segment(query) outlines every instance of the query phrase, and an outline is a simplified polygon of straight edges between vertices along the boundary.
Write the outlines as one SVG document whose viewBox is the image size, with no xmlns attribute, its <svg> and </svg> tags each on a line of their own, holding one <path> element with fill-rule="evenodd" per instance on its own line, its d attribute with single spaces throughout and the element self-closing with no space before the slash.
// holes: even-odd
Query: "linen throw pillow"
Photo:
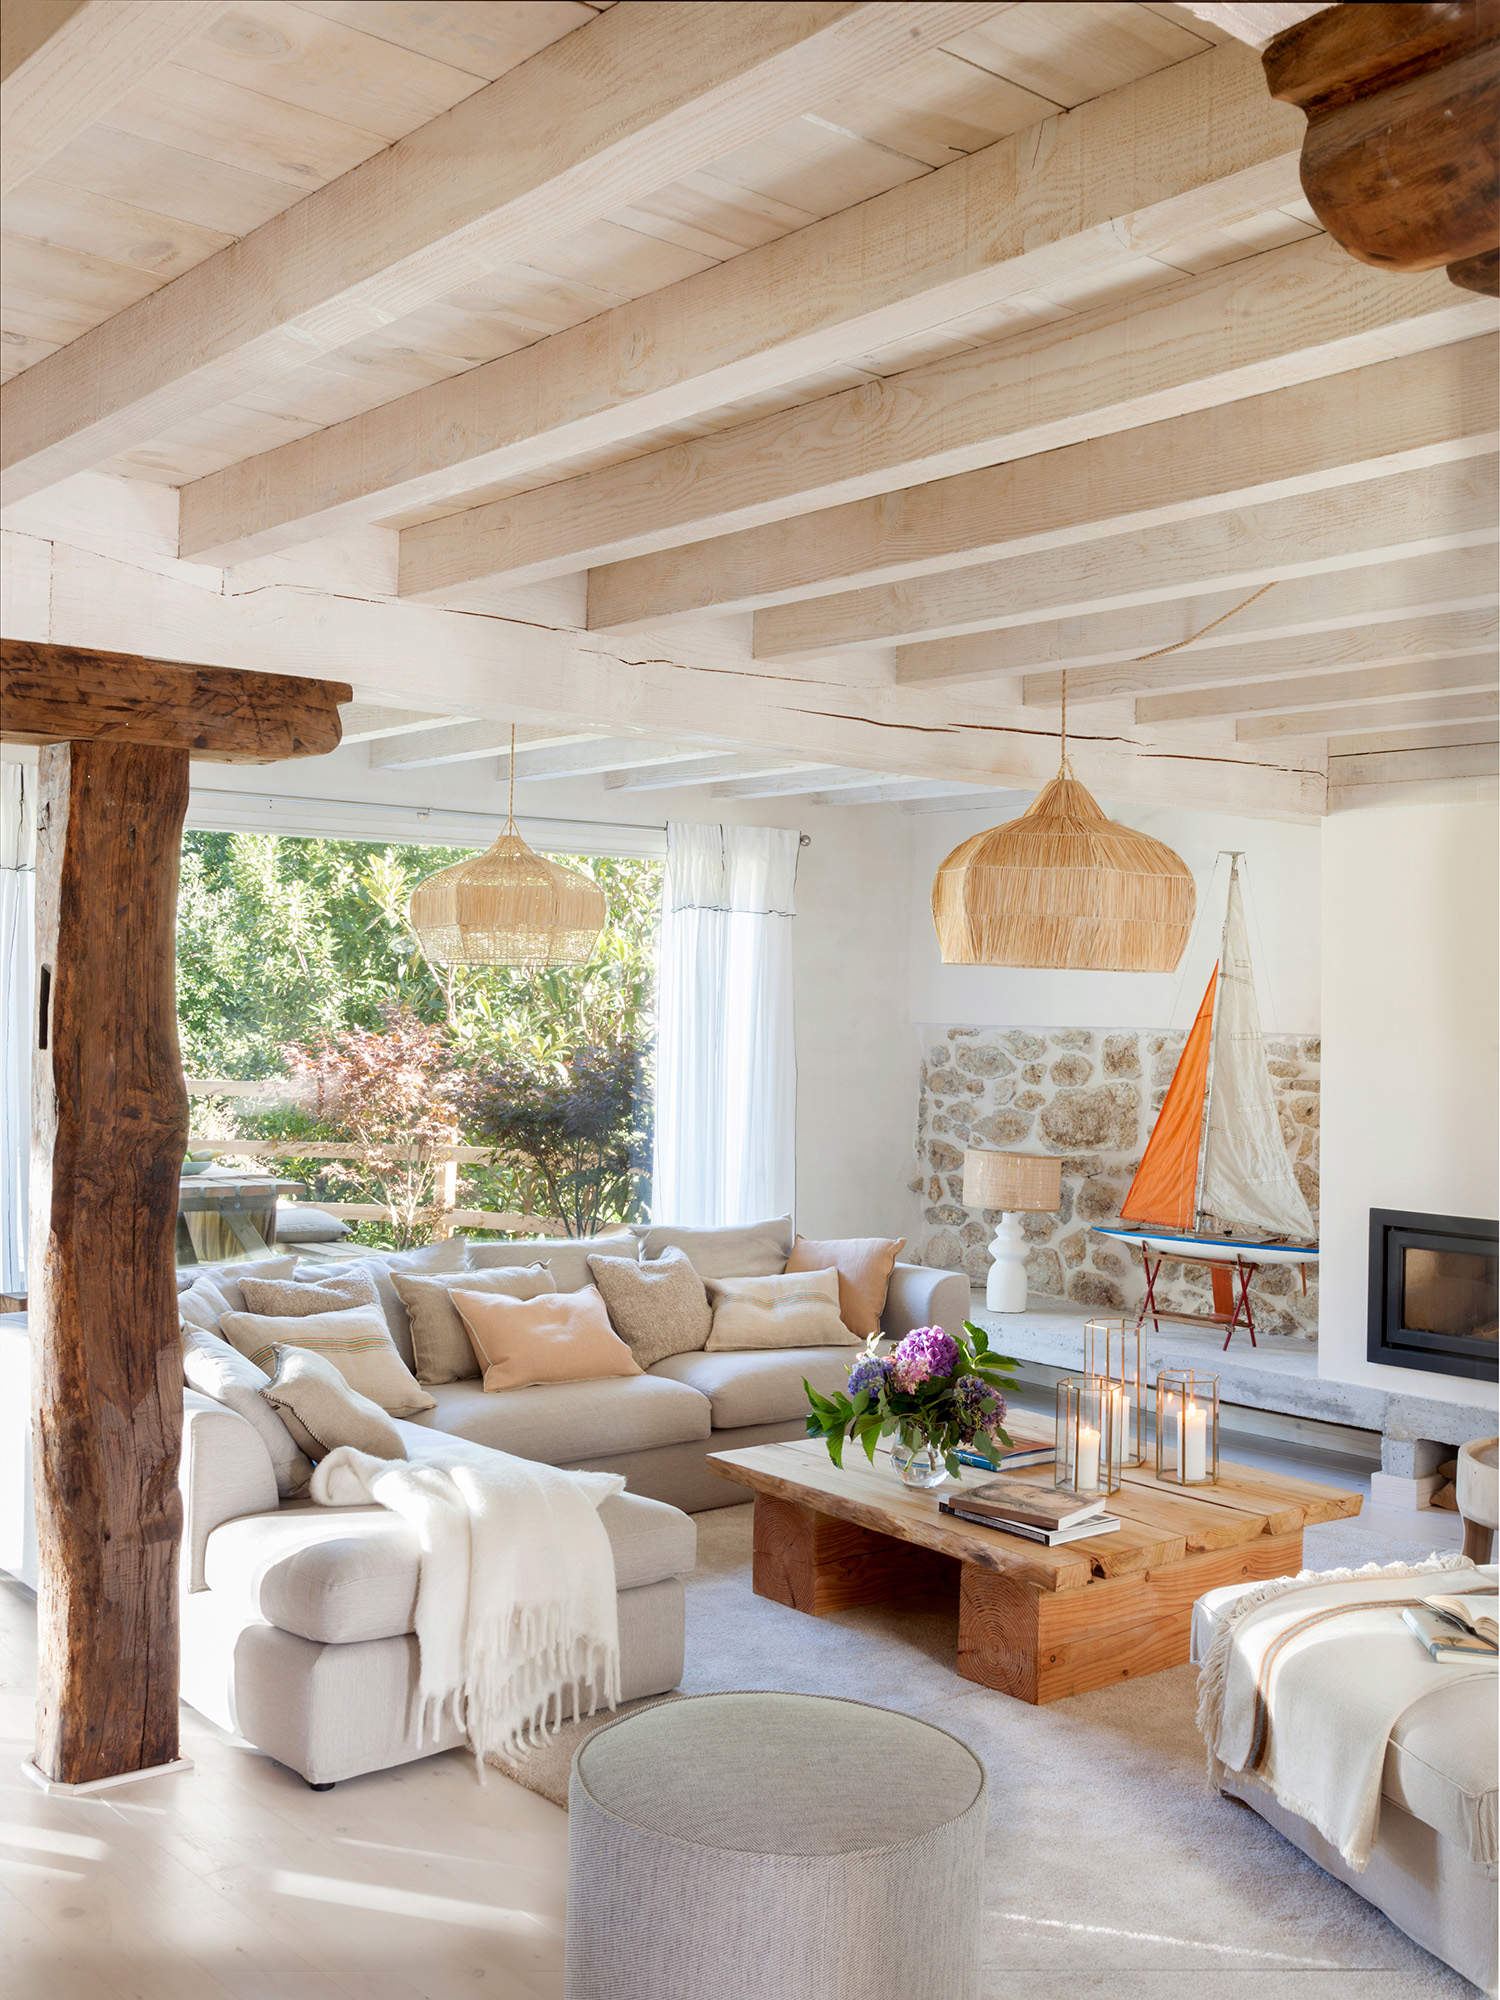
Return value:
<svg viewBox="0 0 1500 2000">
<path fill-rule="evenodd" d="M 455 1284 L 476 1292 L 529 1298 L 558 1289 L 547 1266 L 539 1263 L 525 1268 L 485 1270 L 427 1276 L 394 1271 L 391 1278 L 409 1317 L 417 1378 L 426 1385 L 443 1384 L 476 1376 L 481 1372 L 465 1326 L 449 1296 Z"/>
<path fill-rule="evenodd" d="M 179 1297 L 205 1282 L 222 1294 L 231 1310 L 246 1310 L 241 1285 L 245 1278 L 266 1279 L 290 1278 L 296 1267 L 296 1257 L 290 1254 L 260 1259 L 246 1259 L 217 1264 L 194 1265 L 179 1267 L 176 1274 Z"/>
<path fill-rule="evenodd" d="M 181 1332 L 184 1378 L 188 1386 L 231 1410 L 249 1422 L 263 1441 L 273 1463 L 279 1496 L 286 1499 L 304 1492 L 311 1477 L 312 1464 L 291 1438 L 286 1428 L 262 1400 L 259 1392 L 268 1380 L 267 1374 L 214 1332 L 183 1324 Z"/>
<path fill-rule="evenodd" d="M 338 1369 L 325 1356 L 309 1349 L 278 1343 L 273 1348 L 274 1372 L 259 1394 L 302 1452 L 315 1462 L 336 1448 L 346 1445 L 383 1459 L 405 1459 L 407 1453 L 398 1429 L 377 1403 L 353 1390 Z"/>
<path fill-rule="evenodd" d="M 356 1267 L 367 1272 L 374 1281 L 381 1306 L 400 1357 L 409 1369 L 415 1364 L 408 1314 L 393 1284 L 394 1272 L 417 1273 L 458 1272 L 467 1267 L 467 1244 L 464 1238 L 454 1237 L 406 1251 L 364 1251 L 349 1262 L 308 1261 L 295 1267 L 298 1281 L 323 1283 Z"/>
<path fill-rule="evenodd" d="M 590 1285 L 588 1258 L 593 1253 L 635 1257 L 635 1232 L 623 1227 L 586 1238 L 542 1238 L 489 1243 L 469 1243 L 469 1269 L 528 1267 L 538 1261 L 548 1264 L 553 1276 L 553 1289 L 568 1293 Z"/>
<path fill-rule="evenodd" d="M 846 1325 L 839 1309 L 839 1277 L 833 1268 L 800 1273 L 709 1281 L 709 1290 L 713 1303 L 713 1323 L 704 1351 L 739 1351 L 827 1346 L 855 1346 L 862 1344 Z"/>
<path fill-rule="evenodd" d="M 241 1288 L 244 1299 L 244 1311 L 255 1315 L 278 1317 L 305 1317 L 324 1312 L 345 1310 L 355 1306 L 379 1306 L 379 1297 L 373 1277 L 367 1269 L 353 1265 L 340 1276 L 323 1279 L 316 1283 L 290 1278 L 280 1280 L 246 1279 Z"/>
<path fill-rule="evenodd" d="M 787 1274 L 831 1267 L 838 1272 L 840 1310 L 847 1328 L 862 1339 L 879 1329 L 892 1273 L 905 1239 L 809 1239 L 798 1235 L 786 1266 Z"/>
<path fill-rule="evenodd" d="M 683 1250 L 669 1246 L 658 1259 L 640 1262 L 622 1257 L 593 1255 L 587 1260 L 615 1332 L 625 1341 L 641 1368 L 646 1369 L 666 1357 L 703 1349 L 712 1326 L 712 1312 L 706 1287 Z"/>
<path fill-rule="evenodd" d="M 451 1297 L 466 1326 L 484 1372 L 483 1389 L 491 1393 L 546 1383 L 591 1380 L 642 1373 L 629 1348 L 613 1333 L 601 1293 L 591 1287 L 581 1291 L 544 1293 L 528 1300 L 455 1288 Z"/>
<path fill-rule="evenodd" d="M 703 1280 L 778 1275 L 784 1271 L 794 1237 L 791 1215 L 779 1219 L 735 1227 L 704 1229 L 654 1224 L 640 1235 L 640 1257 L 655 1260 L 670 1246 L 683 1250 Z"/>
<path fill-rule="evenodd" d="M 274 1365 L 274 1347 L 278 1343 L 308 1348 L 325 1355 L 355 1390 L 373 1400 L 390 1415 L 411 1416 L 436 1408 L 435 1402 L 413 1377 L 397 1352 L 384 1317 L 377 1305 L 365 1304 L 342 1310 L 320 1312 L 304 1316 L 270 1316 L 247 1313 L 226 1315 L 221 1327 L 221 1334 L 260 1368 Z"/>
</svg>

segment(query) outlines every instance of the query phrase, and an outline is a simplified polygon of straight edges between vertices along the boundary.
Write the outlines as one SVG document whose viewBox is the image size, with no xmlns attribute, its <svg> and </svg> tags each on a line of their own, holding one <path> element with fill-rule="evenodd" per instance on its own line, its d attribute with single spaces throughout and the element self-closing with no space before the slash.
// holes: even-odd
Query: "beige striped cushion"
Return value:
<svg viewBox="0 0 1500 2000">
<path fill-rule="evenodd" d="M 276 1365 L 273 1351 L 278 1343 L 319 1353 L 334 1365 L 353 1389 L 380 1405 L 391 1416 L 412 1416 L 437 1407 L 400 1358 L 379 1305 L 366 1304 L 343 1310 L 292 1317 L 242 1313 L 228 1313 L 220 1323 L 221 1335 L 257 1365 L 272 1373 Z"/>
</svg>

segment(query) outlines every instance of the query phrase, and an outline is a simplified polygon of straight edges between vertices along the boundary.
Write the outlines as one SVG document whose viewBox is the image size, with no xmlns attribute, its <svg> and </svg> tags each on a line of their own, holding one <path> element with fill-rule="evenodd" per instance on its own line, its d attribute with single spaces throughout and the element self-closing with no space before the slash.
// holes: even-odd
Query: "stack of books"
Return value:
<svg viewBox="0 0 1500 2000">
<path fill-rule="evenodd" d="M 1432 1595 L 1401 1613 L 1404 1622 L 1435 1661 L 1444 1662 L 1483 1660 L 1500 1654 L 1500 1629 L 1496 1616 L 1496 1595 L 1492 1592 L 1466 1595 Z"/>
<path fill-rule="evenodd" d="M 953 1454 L 960 1463 L 977 1469 L 995 1472 L 1018 1470 L 1055 1462 L 1055 1444 L 1022 1445 L 999 1447 L 992 1453 L 961 1447 Z"/>
<path fill-rule="evenodd" d="M 1104 1497 L 1080 1495 L 1007 1477 L 969 1486 L 940 1500 L 939 1510 L 953 1517 L 1053 1546 L 1120 1529 L 1120 1518 L 1106 1513 Z"/>
</svg>

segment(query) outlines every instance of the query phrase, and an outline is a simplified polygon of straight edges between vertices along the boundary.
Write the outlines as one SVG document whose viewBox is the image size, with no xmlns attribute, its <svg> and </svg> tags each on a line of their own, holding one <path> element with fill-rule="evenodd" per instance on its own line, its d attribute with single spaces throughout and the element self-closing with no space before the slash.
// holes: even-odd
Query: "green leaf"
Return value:
<svg viewBox="0 0 1500 2000">
<path fill-rule="evenodd" d="M 842 1470 L 842 1455 L 844 1440 L 844 1434 L 840 1431 L 831 1431 L 827 1434 L 826 1443 L 829 1457 L 836 1468 Z"/>
</svg>

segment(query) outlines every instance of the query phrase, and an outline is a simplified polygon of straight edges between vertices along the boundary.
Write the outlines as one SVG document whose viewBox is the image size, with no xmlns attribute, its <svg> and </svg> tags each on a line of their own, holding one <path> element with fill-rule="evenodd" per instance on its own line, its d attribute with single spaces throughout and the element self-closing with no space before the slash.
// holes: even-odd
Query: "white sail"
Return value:
<svg viewBox="0 0 1500 2000">
<path fill-rule="evenodd" d="M 1271 1089 L 1262 1043 L 1237 863 L 1232 867 L 1218 987 L 1207 1115 L 1198 1206 L 1225 1227 L 1307 1238 L 1314 1236 L 1313 1218 L 1291 1169 Z"/>
</svg>

